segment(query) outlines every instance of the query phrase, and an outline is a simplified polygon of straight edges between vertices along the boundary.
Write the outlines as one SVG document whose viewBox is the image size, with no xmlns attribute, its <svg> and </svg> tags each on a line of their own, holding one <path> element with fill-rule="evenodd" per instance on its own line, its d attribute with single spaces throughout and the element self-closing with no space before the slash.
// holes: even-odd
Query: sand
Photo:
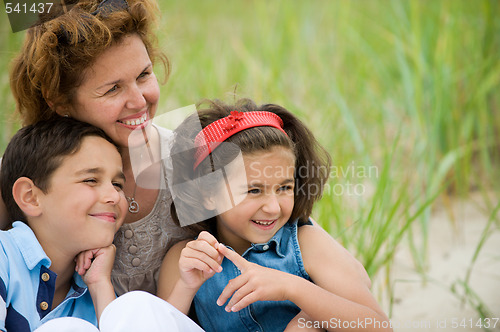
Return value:
<svg viewBox="0 0 500 332">
<path fill-rule="evenodd" d="M 395 331 L 484 331 L 479 325 L 488 323 L 488 320 L 482 320 L 472 306 L 461 302 L 459 294 L 463 294 L 463 289 L 457 281 L 464 279 L 482 233 L 492 211 L 488 211 L 480 195 L 476 194 L 467 200 L 457 200 L 447 205 L 441 204 L 432 214 L 430 222 L 429 244 L 429 256 L 426 283 L 422 282 L 422 277 L 415 270 L 407 245 L 402 245 L 396 255 L 391 273 L 394 286 L 394 299 L 391 318 Z M 492 331 L 500 331 L 500 227 L 494 226 L 490 230 L 491 235 L 485 243 L 472 270 L 469 286 L 479 297 L 484 305 L 490 310 L 490 328 L 496 323 L 496 328 Z M 390 312 L 390 306 L 387 300 L 381 302 L 386 312 Z M 374 288 L 381 289 L 382 280 L 374 280 Z M 457 295 L 452 294 L 451 287 L 453 283 L 457 285 Z M 491 199 L 495 204 L 498 200 Z"/>
</svg>

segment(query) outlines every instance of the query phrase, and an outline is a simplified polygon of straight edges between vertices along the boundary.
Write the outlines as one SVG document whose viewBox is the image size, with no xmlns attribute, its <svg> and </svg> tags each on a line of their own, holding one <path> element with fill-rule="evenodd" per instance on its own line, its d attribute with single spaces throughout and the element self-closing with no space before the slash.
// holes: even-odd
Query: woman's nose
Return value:
<svg viewBox="0 0 500 332">
<path fill-rule="evenodd" d="M 141 109 L 145 107 L 147 103 L 144 94 L 142 90 L 139 86 L 135 85 L 134 85 L 130 88 L 129 92 L 126 107 L 130 109 Z"/>
</svg>

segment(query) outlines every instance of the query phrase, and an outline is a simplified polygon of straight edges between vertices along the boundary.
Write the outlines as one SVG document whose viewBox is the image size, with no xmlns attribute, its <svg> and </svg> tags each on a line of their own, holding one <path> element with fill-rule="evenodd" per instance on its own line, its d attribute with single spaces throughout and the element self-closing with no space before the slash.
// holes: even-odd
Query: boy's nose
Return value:
<svg viewBox="0 0 500 332">
<path fill-rule="evenodd" d="M 113 184 L 110 184 L 105 186 L 104 185 L 102 197 L 105 203 L 116 204 L 120 201 L 121 197 L 121 196 L 117 189 Z"/>
</svg>

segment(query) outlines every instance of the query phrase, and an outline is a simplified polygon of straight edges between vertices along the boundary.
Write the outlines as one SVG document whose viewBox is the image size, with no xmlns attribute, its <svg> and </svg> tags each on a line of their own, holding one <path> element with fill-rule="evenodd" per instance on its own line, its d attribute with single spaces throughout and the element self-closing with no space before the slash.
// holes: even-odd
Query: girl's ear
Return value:
<svg viewBox="0 0 500 332">
<path fill-rule="evenodd" d="M 16 203 L 26 216 L 37 217 L 41 215 L 42 211 L 41 205 L 39 201 L 39 195 L 41 191 L 33 182 L 32 180 L 26 177 L 21 177 L 14 183 L 12 191 L 13 197 Z"/>
</svg>

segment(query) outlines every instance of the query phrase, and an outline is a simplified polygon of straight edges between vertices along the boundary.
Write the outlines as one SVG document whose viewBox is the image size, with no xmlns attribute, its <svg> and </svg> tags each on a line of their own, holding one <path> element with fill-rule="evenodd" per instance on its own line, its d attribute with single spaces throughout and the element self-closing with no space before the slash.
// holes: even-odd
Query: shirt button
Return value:
<svg viewBox="0 0 500 332">
<path fill-rule="evenodd" d="M 45 274 L 44 272 L 41 276 L 41 279 L 45 282 L 49 281 L 50 280 L 50 276 L 49 274 L 45 272 Z"/>
<path fill-rule="evenodd" d="M 269 244 L 268 246 L 267 244 L 263 246 L 262 249 L 265 251 L 269 249 Z"/>
<path fill-rule="evenodd" d="M 129 253 L 132 254 L 136 254 L 138 251 L 138 247 L 134 245 L 131 245 L 128 249 Z"/>
<path fill-rule="evenodd" d="M 126 230 L 124 234 L 124 236 L 128 239 L 132 238 L 133 236 L 133 231 L 131 230 Z"/>
<path fill-rule="evenodd" d="M 132 266 L 136 267 L 140 265 L 141 261 L 137 256 L 136 258 L 134 258 L 131 262 Z"/>
<path fill-rule="evenodd" d="M 44 311 L 48 309 L 48 303 L 44 301 L 40 303 L 40 309 Z"/>
</svg>

